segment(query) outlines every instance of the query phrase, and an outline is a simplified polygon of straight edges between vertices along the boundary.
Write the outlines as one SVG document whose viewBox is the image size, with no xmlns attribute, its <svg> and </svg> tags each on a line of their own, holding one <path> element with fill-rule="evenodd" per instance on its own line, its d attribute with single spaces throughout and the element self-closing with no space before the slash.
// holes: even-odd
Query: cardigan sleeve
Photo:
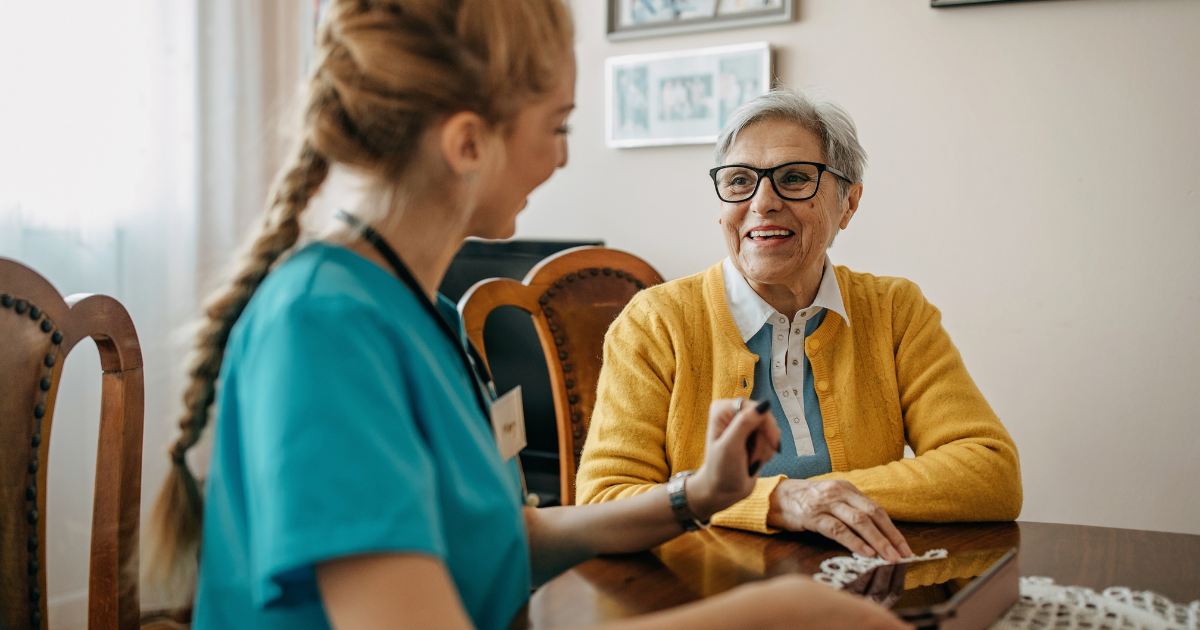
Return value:
<svg viewBox="0 0 1200 630">
<path fill-rule="evenodd" d="M 690 406 L 692 392 L 674 392 L 676 357 L 671 327 L 658 318 L 642 299 L 635 298 L 606 333 L 596 402 L 576 479 L 576 500 L 578 504 L 597 503 L 639 494 L 667 481 L 672 472 L 672 464 L 679 470 L 698 468 L 703 463 L 706 426 L 703 422 L 691 428 L 700 434 L 691 443 L 700 445 L 699 452 L 675 454 L 678 461 L 668 462 L 666 439 L 666 426 L 672 403 Z M 750 496 L 713 516 L 712 524 L 766 533 L 776 532 L 766 524 L 771 492 L 783 477 L 758 479 Z"/>
<path fill-rule="evenodd" d="M 603 349 L 603 362 L 598 381 L 596 401 L 576 478 L 576 502 L 580 504 L 595 503 L 638 494 L 667 481 L 670 471 L 665 448 L 666 426 L 674 378 L 674 356 L 666 327 L 644 307 L 641 299 L 635 298 L 614 322 L 606 334 Z"/>
<path fill-rule="evenodd" d="M 940 311 L 927 301 L 914 284 L 905 282 L 892 299 L 893 344 L 899 400 L 903 418 L 905 438 L 916 456 L 883 465 L 825 476 L 848 480 L 865 494 L 881 505 L 893 519 L 931 522 L 1015 520 L 1019 515 L 1023 499 L 1017 447 L 968 373 L 960 355 L 942 324 Z"/>
</svg>

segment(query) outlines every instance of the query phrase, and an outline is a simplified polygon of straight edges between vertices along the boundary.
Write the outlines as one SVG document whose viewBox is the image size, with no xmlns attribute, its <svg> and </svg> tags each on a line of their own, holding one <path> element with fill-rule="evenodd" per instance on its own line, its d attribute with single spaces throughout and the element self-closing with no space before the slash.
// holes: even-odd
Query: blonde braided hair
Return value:
<svg viewBox="0 0 1200 630">
<path fill-rule="evenodd" d="M 169 450 L 172 466 L 157 499 L 152 519 L 153 552 L 148 575 L 168 588 L 189 588 L 193 582 L 202 527 L 202 497 L 199 484 L 186 462 L 186 452 L 197 443 L 208 423 L 225 346 L 231 329 L 272 267 L 297 243 L 301 235 L 301 215 L 326 178 L 332 163 L 343 163 L 370 177 L 383 188 L 397 188 L 417 161 L 421 137 L 439 118 L 461 111 L 473 111 L 492 124 L 503 124 L 515 117 L 524 99 L 552 90 L 570 53 L 573 35 L 570 18 L 561 0 L 335 0 L 317 36 L 317 57 L 308 84 L 302 138 L 288 166 L 283 169 L 272 190 L 263 223 L 240 260 L 232 280 L 208 301 L 191 357 L 179 436 Z"/>
</svg>

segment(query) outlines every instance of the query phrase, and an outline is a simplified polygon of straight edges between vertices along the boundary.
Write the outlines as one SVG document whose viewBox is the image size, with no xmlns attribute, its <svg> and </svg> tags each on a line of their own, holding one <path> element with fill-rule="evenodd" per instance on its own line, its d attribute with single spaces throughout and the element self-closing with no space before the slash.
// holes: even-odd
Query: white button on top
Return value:
<svg viewBox="0 0 1200 630">
<path fill-rule="evenodd" d="M 794 417 L 793 419 L 792 417 L 792 423 L 795 424 L 799 424 L 800 421 L 799 418 Z"/>
<path fill-rule="evenodd" d="M 784 324 L 788 323 L 787 322 L 786 318 L 782 317 L 779 318 L 779 323 Z"/>
<path fill-rule="evenodd" d="M 784 397 L 786 397 L 790 394 L 786 390 L 782 392 Z"/>
<path fill-rule="evenodd" d="M 781 335 L 777 335 L 777 340 L 781 340 L 781 342 L 784 338 L 784 336 L 780 334 Z"/>
</svg>

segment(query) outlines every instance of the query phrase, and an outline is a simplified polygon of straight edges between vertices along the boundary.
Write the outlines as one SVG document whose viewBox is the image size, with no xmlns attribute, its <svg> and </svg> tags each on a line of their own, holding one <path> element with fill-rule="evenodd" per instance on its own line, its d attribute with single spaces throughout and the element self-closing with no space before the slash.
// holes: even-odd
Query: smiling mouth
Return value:
<svg viewBox="0 0 1200 630">
<path fill-rule="evenodd" d="M 765 241 L 769 240 L 784 239 L 795 235 L 791 230 L 776 229 L 769 230 L 752 230 L 747 234 L 747 238 L 754 241 Z"/>
</svg>

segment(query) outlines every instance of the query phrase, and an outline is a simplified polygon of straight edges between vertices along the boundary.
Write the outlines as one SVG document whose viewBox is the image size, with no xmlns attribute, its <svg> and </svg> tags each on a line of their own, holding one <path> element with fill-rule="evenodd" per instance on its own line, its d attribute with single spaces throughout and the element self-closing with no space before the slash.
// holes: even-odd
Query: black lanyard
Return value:
<svg viewBox="0 0 1200 630">
<path fill-rule="evenodd" d="M 461 339 L 417 282 L 407 267 L 386 241 L 368 224 L 339 208 L 334 216 L 350 225 L 386 260 L 400 280 L 412 291 L 423 307 L 455 347 L 468 374 L 475 382 L 473 388 L 476 400 L 486 420 L 491 418 L 490 406 L 485 399 L 483 392 L 485 388 L 494 398 L 495 393 L 491 377 L 477 351 L 468 339 L 464 345 Z"/>
</svg>

